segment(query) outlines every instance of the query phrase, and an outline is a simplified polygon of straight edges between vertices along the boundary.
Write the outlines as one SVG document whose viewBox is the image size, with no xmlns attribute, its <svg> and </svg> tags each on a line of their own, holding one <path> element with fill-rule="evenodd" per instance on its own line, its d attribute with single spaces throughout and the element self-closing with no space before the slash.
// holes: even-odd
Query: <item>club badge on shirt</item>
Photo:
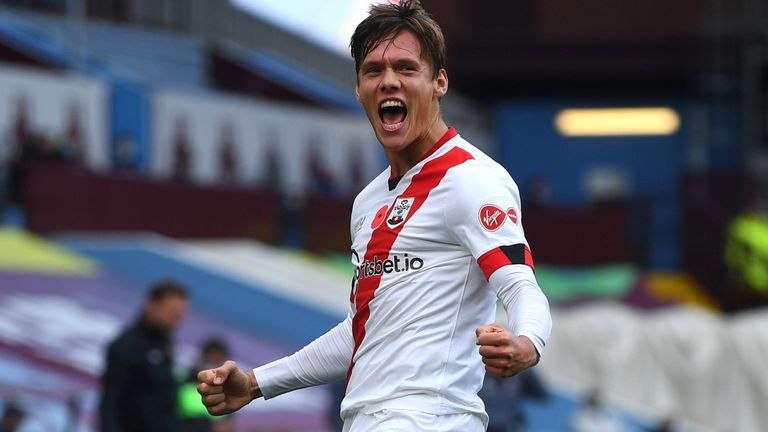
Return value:
<svg viewBox="0 0 768 432">
<path fill-rule="evenodd" d="M 497 231 L 505 222 L 508 214 L 498 206 L 491 204 L 481 206 L 479 213 L 479 221 L 484 228 L 489 231 Z"/>
<path fill-rule="evenodd" d="M 404 222 L 408 215 L 415 199 L 416 198 L 398 198 L 393 206 L 389 219 L 387 219 L 387 223 L 388 227 L 393 229 L 400 225 Z"/>
</svg>

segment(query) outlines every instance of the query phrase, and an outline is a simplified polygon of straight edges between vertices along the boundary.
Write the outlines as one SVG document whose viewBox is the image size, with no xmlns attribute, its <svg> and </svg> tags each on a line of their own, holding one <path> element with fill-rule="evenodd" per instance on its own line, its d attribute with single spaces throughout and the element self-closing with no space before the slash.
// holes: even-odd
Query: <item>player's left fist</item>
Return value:
<svg viewBox="0 0 768 432">
<path fill-rule="evenodd" d="M 476 328 L 476 343 L 479 347 L 479 351 L 487 372 L 500 377 L 509 377 L 517 374 L 537 363 L 539 356 L 533 343 L 525 336 L 516 336 L 500 325 L 496 323 Z"/>
</svg>

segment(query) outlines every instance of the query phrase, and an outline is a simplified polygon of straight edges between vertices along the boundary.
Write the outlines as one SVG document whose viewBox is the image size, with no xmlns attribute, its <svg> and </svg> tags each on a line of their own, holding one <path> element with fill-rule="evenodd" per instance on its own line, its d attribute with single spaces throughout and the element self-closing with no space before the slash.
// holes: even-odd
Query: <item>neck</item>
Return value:
<svg viewBox="0 0 768 432">
<path fill-rule="evenodd" d="M 391 170 L 391 177 L 397 177 L 403 175 L 414 166 L 421 161 L 423 157 L 448 130 L 448 127 L 442 119 L 438 119 L 434 125 L 423 135 L 419 137 L 413 142 L 399 151 L 387 151 L 386 154 Z"/>
</svg>

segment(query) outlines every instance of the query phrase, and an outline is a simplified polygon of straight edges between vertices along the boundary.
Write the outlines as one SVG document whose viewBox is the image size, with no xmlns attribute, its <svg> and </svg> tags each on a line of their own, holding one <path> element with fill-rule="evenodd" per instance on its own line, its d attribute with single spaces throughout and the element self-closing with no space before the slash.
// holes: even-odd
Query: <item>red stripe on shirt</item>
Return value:
<svg viewBox="0 0 768 432">
<path fill-rule="evenodd" d="M 425 160 L 437 151 L 444 144 L 456 136 L 457 136 L 457 131 L 453 127 L 449 127 L 446 133 L 426 152 L 419 160 L 419 162 Z"/>
<path fill-rule="evenodd" d="M 535 269 L 531 252 L 529 248 L 522 244 L 507 247 L 505 246 L 495 248 L 483 254 L 477 261 L 481 268 L 487 280 L 497 269 L 506 265 L 515 264 L 523 264 L 527 265 L 533 269 Z M 516 257 L 517 253 L 510 253 L 509 250 L 503 250 L 509 248 L 515 248 L 522 247 L 523 249 L 520 259 Z"/>
<path fill-rule="evenodd" d="M 453 127 L 449 127 L 447 131 L 427 152 L 421 157 L 417 163 L 425 160 L 437 151 L 440 147 L 453 138 L 458 135 L 457 131 Z M 394 178 L 391 174 L 390 179 Z"/>
<path fill-rule="evenodd" d="M 410 185 L 395 199 L 408 198 L 414 198 L 413 202 L 405 221 L 393 229 L 389 228 L 386 223 L 382 223 L 379 227 L 375 229 L 367 245 L 363 262 L 370 262 L 377 258 L 382 261 L 388 258 L 392 247 L 402 229 L 424 203 L 432 190 L 437 187 L 449 169 L 473 158 L 473 156 L 463 149 L 457 147 L 450 150 L 445 154 L 426 163 L 414 177 Z M 356 311 L 352 321 L 352 328 L 354 340 L 354 348 L 347 376 L 348 383 L 355 363 L 354 358 L 365 336 L 365 327 L 370 315 L 370 309 L 369 304 L 379 286 L 382 274 L 369 277 L 360 278 L 355 297 Z"/>
</svg>

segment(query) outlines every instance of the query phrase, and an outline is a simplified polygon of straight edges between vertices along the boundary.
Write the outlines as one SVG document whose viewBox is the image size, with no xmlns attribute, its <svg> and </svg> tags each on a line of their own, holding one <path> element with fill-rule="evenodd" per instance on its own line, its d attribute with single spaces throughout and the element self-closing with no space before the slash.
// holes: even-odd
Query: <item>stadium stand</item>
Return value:
<svg viewBox="0 0 768 432">
<path fill-rule="evenodd" d="M 208 84 L 206 73 L 207 63 L 203 42 L 196 37 L 161 31 L 150 31 L 106 23 L 89 23 L 85 25 L 73 25 L 71 21 L 54 16 L 26 11 L 16 11 L 2 15 L 13 24 L 13 34 L 19 43 L 32 49 L 46 51 L 46 58 L 55 59 L 64 53 L 69 62 L 68 66 L 83 69 L 76 64 L 78 56 L 100 63 L 131 78 L 159 86 L 194 88 L 206 88 Z M 54 48 L 45 50 L 46 41 Z"/>
</svg>

